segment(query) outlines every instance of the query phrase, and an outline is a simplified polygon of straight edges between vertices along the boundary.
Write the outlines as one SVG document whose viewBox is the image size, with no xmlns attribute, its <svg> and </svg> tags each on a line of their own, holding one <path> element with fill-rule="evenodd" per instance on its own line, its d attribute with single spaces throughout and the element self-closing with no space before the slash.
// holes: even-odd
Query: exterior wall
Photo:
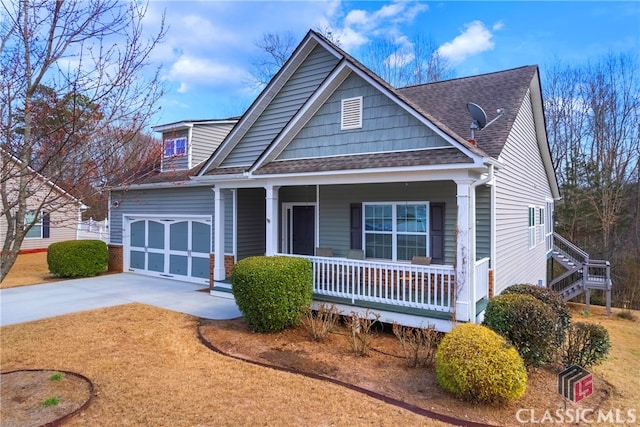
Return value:
<svg viewBox="0 0 640 427">
<path fill-rule="evenodd" d="M 278 158 L 283 159 L 306 158 L 363 153 L 384 152 L 441 147 L 450 145 L 434 132 L 357 75 L 351 74 L 333 95 L 327 101 L 291 142 Z M 363 96 L 362 129 L 341 130 L 341 99 Z"/>
<path fill-rule="evenodd" d="M 320 192 L 319 211 L 320 215 L 319 246 L 333 248 L 335 256 L 345 257 L 350 247 L 350 203 L 372 202 L 411 201 L 445 202 L 445 264 L 453 264 L 455 256 L 455 246 L 457 213 L 456 194 L 456 184 L 450 181 L 443 182 L 417 182 L 394 184 L 384 184 L 368 185 L 364 184 L 350 185 L 320 186 Z"/>
<path fill-rule="evenodd" d="M 223 162 L 221 166 L 246 166 L 251 165 L 306 101 L 336 65 L 338 60 L 322 47 L 318 45 L 309 55 L 298 69 L 274 98 L 261 116 L 229 155 Z"/>
<path fill-rule="evenodd" d="M 192 130 L 191 167 L 195 166 L 200 163 L 208 159 L 209 157 L 221 143 L 233 127 L 233 124 L 195 124 Z"/>
<path fill-rule="evenodd" d="M 237 261 L 250 256 L 264 255 L 266 250 L 265 242 L 266 240 L 266 226 L 265 222 L 266 214 L 265 190 L 262 188 L 254 188 L 250 189 L 238 189 L 237 200 L 238 207 L 237 212 Z"/>
<path fill-rule="evenodd" d="M 49 238 L 25 238 L 21 246 L 21 251 L 28 251 L 48 248 L 50 244 L 57 242 L 77 239 L 78 230 L 80 218 L 80 206 L 72 199 L 59 193 L 41 180 L 35 179 L 32 182 L 41 188 L 32 188 L 34 195 L 27 200 L 27 210 L 34 210 L 42 205 L 42 200 L 51 200 L 51 203 L 46 203 L 42 210 L 49 213 L 50 217 L 49 234 Z M 7 225 L 5 217 L 3 215 L 0 219 L 0 239 L 4 242 L 7 230 Z M 11 186 L 11 179 L 7 184 L 9 189 Z"/>
<path fill-rule="evenodd" d="M 491 256 L 491 189 L 486 186 L 481 186 L 476 189 L 476 260 Z"/>
<path fill-rule="evenodd" d="M 123 232 L 125 234 L 123 218 L 126 215 L 164 215 L 171 216 L 182 215 L 186 216 L 193 215 L 214 215 L 214 194 L 210 187 L 174 187 L 176 188 L 141 190 L 115 191 L 111 193 L 112 205 L 110 209 L 110 244 L 124 244 Z M 118 202 L 118 207 L 113 207 L 114 202 Z M 214 230 L 212 226 L 212 246 Z"/>
<path fill-rule="evenodd" d="M 232 255 L 225 255 L 224 260 L 225 276 L 228 277 L 230 276 L 234 265 L 235 265 L 235 257 Z M 215 254 L 211 253 L 210 256 L 210 264 L 209 279 L 210 289 L 214 289 L 214 272 Z"/>
<path fill-rule="evenodd" d="M 108 247 L 109 258 L 108 259 L 108 272 L 124 272 L 123 245 L 115 245 L 109 244 Z"/>
<path fill-rule="evenodd" d="M 177 156 L 170 157 L 164 158 L 164 151 L 162 152 L 161 167 L 161 171 L 167 171 L 184 170 L 189 169 L 189 158 L 188 154 Z M 170 139 L 185 137 L 188 137 L 188 131 L 187 129 L 171 131 L 163 133 L 162 137 L 163 145 L 163 151 L 164 149 L 164 141 Z"/>
<path fill-rule="evenodd" d="M 528 227 L 528 206 L 536 206 L 536 231 L 539 223 L 538 207 L 545 207 L 546 200 L 552 197 L 550 188 L 542 161 L 536 137 L 530 95 L 526 95 L 500 158 L 503 164 L 496 172 L 496 259 L 493 267 L 495 274 L 495 284 L 494 295 L 498 294 L 508 286 L 518 283 L 538 284 L 541 279 L 544 284 L 546 280 L 546 249 L 544 241 L 536 237 L 536 246 L 529 250 Z"/>
</svg>

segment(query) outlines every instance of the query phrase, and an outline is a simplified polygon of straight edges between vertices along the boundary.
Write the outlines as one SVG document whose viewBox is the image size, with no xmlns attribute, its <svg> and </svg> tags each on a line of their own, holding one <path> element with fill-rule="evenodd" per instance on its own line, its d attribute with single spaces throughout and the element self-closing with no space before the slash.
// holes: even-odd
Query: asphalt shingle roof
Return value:
<svg viewBox="0 0 640 427">
<path fill-rule="evenodd" d="M 489 121 L 497 115 L 496 110 L 502 107 L 505 111 L 504 115 L 484 130 L 476 131 L 475 136 L 479 148 L 491 156 L 496 158 L 500 155 L 525 95 L 537 70 L 537 66 L 525 66 L 519 68 L 481 75 L 438 82 L 398 89 L 397 92 L 410 100 L 422 109 L 427 111 L 450 129 L 463 138 L 470 138 L 470 125 L 472 121 L 466 107 L 467 103 L 472 102 L 481 106 L 486 113 Z"/>
</svg>

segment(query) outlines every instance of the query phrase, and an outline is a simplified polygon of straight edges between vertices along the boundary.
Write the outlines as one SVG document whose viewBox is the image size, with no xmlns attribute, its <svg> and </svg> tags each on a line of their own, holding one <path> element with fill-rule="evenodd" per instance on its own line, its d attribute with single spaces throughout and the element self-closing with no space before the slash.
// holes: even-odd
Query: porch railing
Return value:
<svg viewBox="0 0 640 427">
<path fill-rule="evenodd" d="M 487 257 L 476 261 L 475 264 L 476 298 L 476 303 L 484 298 L 488 299 L 489 279 L 489 270 L 490 258 Z"/>
<path fill-rule="evenodd" d="M 299 256 L 310 260 L 313 266 L 314 294 L 347 299 L 352 305 L 358 301 L 387 304 L 395 306 L 449 312 L 454 303 L 455 283 L 455 271 L 452 266 L 440 265 L 427 266 L 408 264 L 400 264 L 330 257 L 306 256 L 281 254 L 287 256 Z"/>
</svg>

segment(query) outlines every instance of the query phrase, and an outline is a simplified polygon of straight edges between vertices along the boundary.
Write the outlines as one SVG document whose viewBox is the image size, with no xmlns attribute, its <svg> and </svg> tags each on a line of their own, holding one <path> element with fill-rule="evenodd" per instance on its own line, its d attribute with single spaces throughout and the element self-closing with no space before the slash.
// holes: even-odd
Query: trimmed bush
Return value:
<svg viewBox="0 0 640 427">
<path fill-rule="evenodd" d="M 554 310 L 548 305 L 530 295 L 529 294 L 502 294 L 490 300 L 487 306 L 483 324 L 508 339 L 516 348 L 527 366 L 538 367 L 552 361 L 559 345 L 557 336 L 560 320 Z"/>
<path fill-rule="evenodd" d="M 232 288 L 236 303 L 248 322 L 251 329 L 260 332 L 273 332 L 297 325 L 305 311 L 309 309 L 312 301 L 312 269 L 311 262 L 303 258 L 287 257 L 273 257 L 257 256 L 241 260 L 235 265 L 231 276 Z"/>
<path fill-rule="evenodd" d="M 73 240 L 53 243 L 48 247 L 47 256 L 48 267 L 51 273 L 59 277 L 88 277 L 97 275 L 106 271 L 108 263 L 108 251 L 106 243 L 100 240 Z"/>
<path fill-rule="evenodd" d="M 557 334 L 557 344 L 560 345 L 564 342 L 565 331 L 571 322 L 571 314 L 568 306 L 560 294 L 553 290 L 545 287 L 536 286 L 531 284 L 516 284 L 505 289 L 501 294 L 508 294 L 513 293 L 530 295 L 539 300 L 547 304 L 555 311 L 559 318 L 560 322 Z"/>
<path fill-rule="evenodd" d="M 610 340 L 608 332 L 602 325 L 590 323 L 577 322 L 568 327 L 565 342 L 562 348 L 562 362 L 565 367 L 577 365 L 587 368 L 600 363 L 607 357 L 610 347 Z"/>
<path fill-rule="evenodd" d="M 470 402 L 504 404 L 518 399 L 525 394 L 527 379 L 527 373 L 522 359 L 515 348 L 507 344 L 504 338 L 486 327 L 474 324 L 464 324 L 456 327 L 442 339 L 436 353 L 436 374 L 437 380 L 441 387 L 458 397 Z"/>
</svg>

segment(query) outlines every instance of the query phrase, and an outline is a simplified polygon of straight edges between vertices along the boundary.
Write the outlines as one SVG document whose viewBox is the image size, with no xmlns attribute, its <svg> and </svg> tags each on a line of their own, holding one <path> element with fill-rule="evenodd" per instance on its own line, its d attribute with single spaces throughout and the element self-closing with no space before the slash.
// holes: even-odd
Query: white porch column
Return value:
<svg viewBox="0 0 640 427">
<path fill-rule="evenodd" d="M 225 212 L 223 192 L 221 188 L 216 187 L 214 190 L 215 195 L 214 220 L 214 256 L 215 254 L 214 263 L 214 280 L 223 280 L 226 278 L 224 261 L 224 242 L 225 238 L 224 234 L 225 224 L 225 217 L 224 212 Z"/>
<path fill-rule="evenodd" d="M 266 230 L 265 255 L 272 256 L 278 252 L 278 203 L 279 205 L 278 193 L 279 187 L 275 186 L 269 185 L 265 187 L 266 191 Z"/>
<path fill-rule="evenodd" d="M 471 314 L 475 309 L 475 303 L 471 300 L 473 281 L 472 272 L 475 262 L 472 248 L 470 214 L 471 204 L 472 179 L 462 179 L 456 180 L 457 188 L 457 230 L 456 253 L 456 292 L 457 296 L 456 303 L 456 320 L 464 322 L 475 320 L 475 313 Z"/>
</svg>

